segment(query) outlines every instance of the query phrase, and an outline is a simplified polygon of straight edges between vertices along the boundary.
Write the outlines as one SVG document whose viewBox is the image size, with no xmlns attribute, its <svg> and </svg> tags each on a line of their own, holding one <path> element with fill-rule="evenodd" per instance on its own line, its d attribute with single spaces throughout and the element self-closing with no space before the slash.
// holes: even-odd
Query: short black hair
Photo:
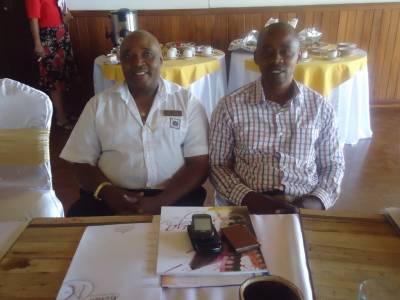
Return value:
<svg viewBox="0 0 400 300">
<path fill-rule="evenodd" d="M 295 39 L 297 44 L 299 45 L 299 40 L 294 28 L 289 24 L 285 22 L 276 22 L 278 23 L 273 23 L 265 27 L 260 31 L 257 42 L 257 48 L 259 47 L 261 42 L 267 34 L 268 35 L 277 32 L 282 31 L 280 32 L 285 32 L 289 35 L 291 35 L 296 38 Z"/>
</svg>

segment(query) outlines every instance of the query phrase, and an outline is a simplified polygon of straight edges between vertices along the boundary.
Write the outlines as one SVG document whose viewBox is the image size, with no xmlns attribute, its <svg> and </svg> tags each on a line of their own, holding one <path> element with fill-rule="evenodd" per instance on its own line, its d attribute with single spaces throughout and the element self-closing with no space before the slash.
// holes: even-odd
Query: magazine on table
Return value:
<svg viewBox="0 0 400 300">
<path fill-rule="evenodd" d="M 221 253 L 210 255 L 201 255 L 195 252 L 190 241 L 187 231 L 187 226 L 191 224 L 193 214 L 209 214 L 216 229 L 220 233 L 222 228 L 237 224 L 241 224 L 246 225 L 250 232 L 255 236 L 254 230 L 247 207 L 163 207 L 161 213 L 157 265 L 157 274 L 162 275 L 161 281 L 163 287 L 190 287 L 235 285 L 239 284 L 249 277 L 259 274 L 266 274 L 268 271 L 264 258 L 259 248 L 253 249 L 240 253 L 235 252 L 225 239 L 222 238 L 223 247 Z M 227 275 L 238 276 L 223 279 L 221 275 Z"/>
</svg>

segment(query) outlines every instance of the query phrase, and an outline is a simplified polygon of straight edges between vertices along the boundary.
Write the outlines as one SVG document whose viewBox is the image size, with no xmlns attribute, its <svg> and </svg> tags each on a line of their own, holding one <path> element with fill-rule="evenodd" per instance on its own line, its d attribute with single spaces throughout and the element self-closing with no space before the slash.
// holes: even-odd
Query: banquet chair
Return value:
<svg viewBox="0 0 400 300">
<path fill-rule="evenodd" d="M 0 221 L 29 220 L 35 217 L 64 217 L 62 204 L 57 198 L 52 186 L 52 179 L 49 155 L 49 136 L 53 109 L 52 104 L 48 96 L 42 92 L 19 82 L 6 78 L 0 80 Z"/>
</svg>

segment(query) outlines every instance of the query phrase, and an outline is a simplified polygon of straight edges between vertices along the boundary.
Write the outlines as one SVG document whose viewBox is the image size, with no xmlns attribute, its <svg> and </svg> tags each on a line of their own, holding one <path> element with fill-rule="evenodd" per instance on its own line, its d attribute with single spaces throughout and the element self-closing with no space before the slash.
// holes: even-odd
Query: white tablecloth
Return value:
<svg viewBox="0 0 400 300">
<path fill-rule="evenodd" d="M 225 54 L 218 57 L 221 67 L 218 71 L 211 73 L 192 83 L 188 89 L 194 96 L 198 98 L 203 105 L 210 121 L 211 114 L 220 99 L 226 95 L 227 87 L 226 65 L 225 60 Z M 94 84 L 94 92 L 96 94 L 115 84 L 115 81 L 110 81 L 103 77 L 101 70 L 101 66 L 105 60 L 105 56 L 103 55 L 96 58 L 94 62 L 93 78 Z"/>
<path fill-rule="evenodd" d="M 359 71 L 351 78 L 333 89 L 327 100 L 331 102 L 337 114 L 337 119 L 339 131 L 339 136 L 342 143 L 355 145 L 360 139 L 373 137 L 370 125 L 369 96 L 368 68 L 366 67 Z M 260 73 L 246 70 L 245 67 L 245 60 L 253 57 L 253 54 L 245 52 L 232 52 L 229 76 L 228 94 L 248 83 L 252 82 L 260 77 Z"/>
</svg>

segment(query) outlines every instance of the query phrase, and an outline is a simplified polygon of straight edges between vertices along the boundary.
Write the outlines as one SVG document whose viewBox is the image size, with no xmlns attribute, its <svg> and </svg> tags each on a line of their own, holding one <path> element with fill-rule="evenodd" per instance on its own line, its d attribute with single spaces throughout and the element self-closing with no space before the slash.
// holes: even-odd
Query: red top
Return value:
<svg viewBox="0 0 400 300">
<path fill-rule="evenodd" d="M 56 0 L 25 0 L 26 11 L 29 19 L 37 18 L 39 23 L 39 28 L 50 27 L 57 27 L 62 24 L 62 21 L 59 8 L 58 8 Z"/>
</svg>

